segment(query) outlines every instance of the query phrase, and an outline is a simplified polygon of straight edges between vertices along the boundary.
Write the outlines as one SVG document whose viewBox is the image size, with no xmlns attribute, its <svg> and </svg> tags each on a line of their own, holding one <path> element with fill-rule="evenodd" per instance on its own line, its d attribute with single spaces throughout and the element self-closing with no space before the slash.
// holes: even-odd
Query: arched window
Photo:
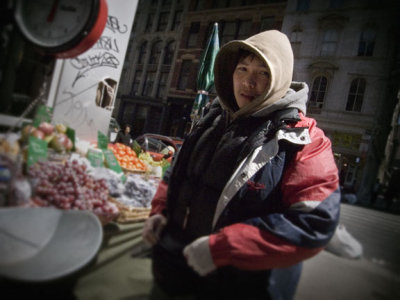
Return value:
<svg viewBox="0 0 400 300">
<path fill-rule="evenodd" d="M 135 72 L 134 79 L 131 92 L 131 95 L 139 95 L 140 93 L 139 89 L 141 77 L 142 76 L 142 72 L 143 71 L 139 70 Z"/>
<path fill-rule="evenodd" d="M 351 111 L 360 112 L 361 110 L 362 105 L 365 91 L 366 83 L 365 79 L 361 78 L 357 78 L 352 81 L 351 84 L 348 96 L 346 107 L 346 111 Z"/>
<path fill-rule="evenodd" d="M 166 93 L 167 80 L 168 78 L 169 72 L 162 72 L 160 76 L 159 83 L 158 81 L 157 93 L 156 97 L 160 98 L 164 97 Z"/>
<path fill-rule="evenodd" d="M 175 41 L 171 41 L 166 45 L 165 49 L 164 54 L 163 64 L 166 65 L 171 65 L 172 63 L 173 58 L 175 49 Z"/>
<path fill-rule="evenodd" d="M 147 50 L 147 41 L 144 41 L 141 45 L 139 49 L 139 54 L 137 63 L 140 64 L 144 64 L 144 62 Z"/>
<path fill-rule="evenodd" d="M 167 12 L 162 12 L 160 13 L 157 27 L 157 31 L 162 32 L 160 31 L 165 31 L 165 30 L 167 27 L 168 23 L 169 11 Z"/>
<path fill-rule="evenodd" d="M 309 106 L 313 107 L 322 108 L 325 96 L 327 89 L 327 78 L 324 76 L 319 76 L 314 79 L 310 96 L 309 105 Z"/>
<path fill-rule="evenodd" d="M 376 30 L 372 28 L 365 28 L 361 33 L 358 49 L 358 56 L 372 56 L 375 44 L 376 34 Z"/>
<path fill-rule="evenodd" d="M 161 41 L 156 41 L 152 46 L 150 55 L 149 64 L 157 64 L 159 58 L 161 53 Z"/>
<path fill-rule="evenodd" d="M 197 42 L 198 35 L 200 30 L 200 22 L 194 22 L 193 24 L 192 22 L 189 31 L 189 35 L 186 42 L 186 47 L 188 48 L 192 48 L 196 46 Z"/>
<path fill-rule="evenodd" d="M 186 88 L 190 88 L 189 85 L 191 73 L 192 65 L 192 61 L 190 60 L 183 60 L 182 63 L 181 68 L 178 85 L 177 89 L 180 90 L 185 90 Z"/>
<path fill-rule="evenodd" d="M 146 75 L 144 84 L 142 94 L 144 96 L 151 96 L 155 79 L 156 73 L 154 72 L 150 72 L 149 70 Z"/>
</svg>

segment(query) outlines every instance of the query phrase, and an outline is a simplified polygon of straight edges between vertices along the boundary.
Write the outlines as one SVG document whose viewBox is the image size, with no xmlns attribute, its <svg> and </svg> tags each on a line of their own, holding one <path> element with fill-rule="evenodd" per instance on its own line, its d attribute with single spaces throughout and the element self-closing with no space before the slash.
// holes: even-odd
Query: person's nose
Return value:
<svg viewBox="0 0 400 300">
<path fill-rule="evenodd" d="M 249 74 L 247 75 L 246 75 L 243 82 L 245 86 L 252 89 L 255 88 L 256 84 L 256 82 L 253 74 Z"/>
</svg>

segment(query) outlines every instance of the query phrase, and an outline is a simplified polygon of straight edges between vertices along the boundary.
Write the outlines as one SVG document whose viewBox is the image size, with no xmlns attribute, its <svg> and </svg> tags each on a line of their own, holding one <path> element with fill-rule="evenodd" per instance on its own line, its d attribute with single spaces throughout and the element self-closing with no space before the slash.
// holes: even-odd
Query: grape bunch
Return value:
<svg viewBox="0 0 400 300">
<path fill-rule="evenodd" d="M 37 163 L 29 168 L 28 175 L 31 180 L 34 189 L 34 193 L 32 200 L 36 205 L 43 206 L 53 206 L 62 209 L 91 210 L 102 219 L 107 218 L 111 220 L 118 215 L 118 207 L 113 203 L 108 201 L 109 192 L 105 179 L 95 179 L 86 172 L 86 165 L 80 164 L 75 160 L 73 161 L 68 161 L 64 164 L 46 161 Z"/>
</svg>

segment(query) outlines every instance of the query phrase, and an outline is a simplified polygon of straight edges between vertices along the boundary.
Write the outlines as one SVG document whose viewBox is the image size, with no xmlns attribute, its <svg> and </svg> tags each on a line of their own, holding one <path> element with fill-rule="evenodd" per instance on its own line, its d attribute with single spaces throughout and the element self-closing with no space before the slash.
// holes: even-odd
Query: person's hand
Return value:
<svg viewBox="0 0 400 300">
<path fill-rule="evenodd" d="M 200 276 L 205 276 L 215 270 L 217 269 L 213 261 L 210 250 L 209 243 L 209 236 L 204 236 L 197 239 L 183 249 L 183 253 L 189 266 L 195 270 Z"/>
<path fill-rule="evenodd" d="M 159 241 L 160 235 L 163 229 L 167 223 L 167 218 L 164 216 L 160 214 L 157 214 L 150 216 L 146 221 L 143 229 L 142 236 L 144 240 L 145 241 L 151 245 L 155 244 Z"/>
</svg>

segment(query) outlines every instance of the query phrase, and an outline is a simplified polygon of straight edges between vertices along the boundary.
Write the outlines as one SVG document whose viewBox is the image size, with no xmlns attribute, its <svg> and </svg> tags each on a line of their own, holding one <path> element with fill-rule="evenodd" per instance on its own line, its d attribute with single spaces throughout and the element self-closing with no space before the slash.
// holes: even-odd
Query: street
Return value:
<svg viewBox="0 0 400 300">
<path fill-rule="evenodd" d="M 345 225 L 347 229 L 363 246 L 363 257 L 356 260 L 348 259 L 336 256 L 326 251 L 322 252 L 315 257 L 305 262 L 295 300 L 333 300 L 340 299 L 367 300 L 400 299 L 400 216 L 349 204 L 342 204 L 341 217 L 340 222 Z"/>
</svg>

